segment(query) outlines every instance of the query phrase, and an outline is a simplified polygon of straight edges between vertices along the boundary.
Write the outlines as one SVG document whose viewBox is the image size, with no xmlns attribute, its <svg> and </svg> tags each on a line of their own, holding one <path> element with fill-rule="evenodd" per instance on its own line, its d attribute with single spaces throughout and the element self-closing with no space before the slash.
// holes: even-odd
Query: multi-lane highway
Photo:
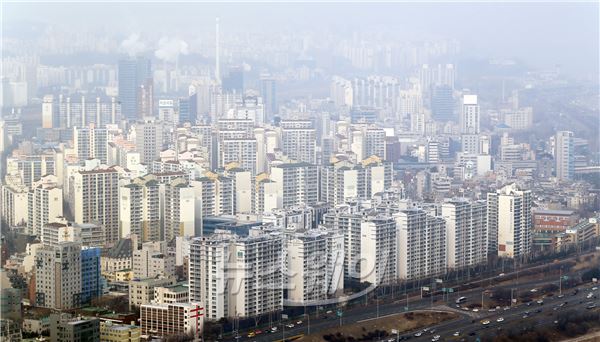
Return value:
<svg viewBox="0 0 600 342">
<path fill-rule="evenodd" d="M 579 311 L 596 310 L 599 305 L 600 290 L 592 290 L 591 285 L 581 286 L 577 294 L 573 294 L 574 290 L 565 291 L 562 295 L 558 295 L 547 297 L 539 297 L 528 304 L 522 304 L 508 308 L 503 308 L 488 310 L 481 310 L 475 313 L 470 320 L 465 316 L 454 322 L 440 324 L 429 329 L 425 333 L 421 330 L 403 334 L 399 336 L 399 340 L 410 339 L 416 341 L 430 341 L 435 340 L 437 335 L 441 341 L 448 340 L 458 340 L 473 341 L 482 336 L 497 335 L 509 327 L 523 326 L 529 323 L 539 326 L 549 326 L 554 325 L 560 312 L 572 310 Z M 538 304 L 537 299 L 543 300 L 543 304 Z M 588 298 L 590 293 L 594 294 Z"/>
<path fill-rule="evenodd" d="M 598 300 L 593 298 L 586 299 L 590 285 L 584 285 L 577 295 L 571 298 L 572 289 L 564 291 L 562 298 L 554 297 L 544 298 L 544 305 L 530 304 L 520 304 L 506 310 L 502 309 L 490 313 L 488 307 L 489 298 L 484 295 L 484 308 L 476 312 L 456 308 L 455 301 L 460 295 L 469 298 L 462 306 L 481 302 L 483 291 L 493 289 L 494 286 L 473 289 L 454 294 L 448 298 L 444 298 L 440 295 L 434 297 L 434 301 L 429 298 L 409 297 L 409 311 L 426 309 L 452 311 L 461 315 L 457 319 L 432 327 L 434 334 L 428 331 L 417 337 L 414 331 L 398 336 L 399 338 L 423 341 L 430 341 L 438 334 L 441 340 L 451 339 L 456 340 L 473 340 L 485 333 L 490 333 L 516 322 L 530 321 L 536 324 L 553 324 L 556 313 L 569 309 L 585 309 L 588 302 Z M 301 318 L 302 322 L 298 324 L 298 319 L 290 320 L 276 325 L 278 330 L 274 333 L 263 333 L 249 337 L 248 335 L 252 330 L 241 332 L 237 338 L 231 336 L 226 340 L 251 341 L 272 341 L 299 335 L 319 332 L 342 325 L 406 312 L 406 299 L 401 298 L 394 301 L 387 299 L 378 305 L 361 306 L 343 309 L 341 320 L 336 314 L 335 309 L 324 317 L 322 312 L 318 317 L 313 313 L 310 318 L 310 328 L 307 317 Z M 547 284 L 558 284 L 558 280 L 554 276 L 539 279 L 529 280 L 498 286 L 515 289 L 515 299 L 518 293 L 536 288 L 538 289 Z M 488 279 L 497 281 L 501 280 L 502 276 L 497 276 Z M 567 303 L 555 310 L 552 308 L 566 301 Z M 600 291 L 596 291 L 596 297 L 600 297 Z M 490 320 L 489 324 L 481 324 L 486 320 Z M 535 296 L 540 297 L 542 293 L 536 292 Z M 457 331 L 459 336 L 453 336 Z M 479 284 L 486 284 L 487 280 Z"/>
</svg>

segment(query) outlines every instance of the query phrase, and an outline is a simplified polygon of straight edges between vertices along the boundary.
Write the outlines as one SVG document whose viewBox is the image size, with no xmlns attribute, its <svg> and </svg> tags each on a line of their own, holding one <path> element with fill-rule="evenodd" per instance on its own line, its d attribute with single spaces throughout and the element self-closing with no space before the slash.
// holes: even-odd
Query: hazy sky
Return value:
<svg viewBox="0 0 600 342">
<path fill-rule="evenodd" d="M 460 40 L 465 54 L 477 57 L 516 57 L 536 66 L 549 67 L 559 63 L 565 71 L 580 75 L 599 72 L 599 2 L 561 3 L 554 2 L 506 3 L 365 3 L 250 3 L 246 2 L 221 4 L 201 3 L 148 3 L 134 2 L 129 4 L 105 3 L 4 3 L 3 23 L 8 32 L 17 24 L 41 22 L 61 25 L 75 29 L 83 27 L 110 27 L 123 31 L 124 35 L 133 32 L 171 32 L 213 30 L 214 18 L 219 15 L 223 24 L 223 30 L 248 32 L 268 30 L 272 31 L 323 28 L 339 32 L 359 31 L 368 32 L 385 31 L 401 38 L 456 38 Z"/>
</svg>

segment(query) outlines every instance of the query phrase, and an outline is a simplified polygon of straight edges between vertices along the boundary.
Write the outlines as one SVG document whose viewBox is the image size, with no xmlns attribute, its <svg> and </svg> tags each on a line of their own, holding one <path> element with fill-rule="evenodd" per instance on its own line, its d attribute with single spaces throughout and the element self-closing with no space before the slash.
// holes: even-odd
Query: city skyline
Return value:
<svg viewBox="0 0 600 342">
<path fill-rule="evenodd" d="M 0 340 L 16 341 L 32 338 L 54 341 L 389 341 L 413 338 L 418 341 L 560 341 L 575 337 L 593 338 L 600 321 L 597 283 L 600 276 L 600 58 L 599 3 L 517 2 L 327 2 L 257 2 L 213 3 L 191 2 L 8 2 L 2 2 L 0 93 Z"/>
</svg>

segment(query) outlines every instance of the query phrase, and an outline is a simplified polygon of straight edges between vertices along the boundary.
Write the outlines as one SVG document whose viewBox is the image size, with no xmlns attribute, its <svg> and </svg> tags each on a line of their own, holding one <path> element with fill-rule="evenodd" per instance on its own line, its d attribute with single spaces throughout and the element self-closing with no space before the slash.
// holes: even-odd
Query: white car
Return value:
<svg viewBox="0 0 600 342">
<path fill-rule="evenodd" d="M 477 312 L 480 310 L 477 308 L 473 308 L 472 310 L 473 312 Z"/>
<path fill-rule="evenodd" d="M 593 286 L 592 291 L 596 291 L 598 288 L 599 287 L 594 287 Z"/>
<path fill-rule="evenodd" d="M 460 332 L 457 331 L 453 333 L 453 336 L 457 337 L 460 336 Z"/>
<path fill-rule="evenodd" d="M 538 291 L 538 290 L 534 288 L 530 290 L 530 292 L 534 293 Z"/>
<path fill-rule="evenodd" d="M 503 322 L 504 320 L 504 318 L 503 317 L 499 317 L 497 320 L 497 322 Z"/>
<path fill-rule="evenodd" d="M 420 331 L 414 334 L 415 337 L 419 337 L 424 333 Z"/>
<path fill-rule="evenodd" d="M 489 320 L 485 320 L 481 322 L 483 325 L 489 325 L 490 323 L 490 321 Z"/>
</svg>

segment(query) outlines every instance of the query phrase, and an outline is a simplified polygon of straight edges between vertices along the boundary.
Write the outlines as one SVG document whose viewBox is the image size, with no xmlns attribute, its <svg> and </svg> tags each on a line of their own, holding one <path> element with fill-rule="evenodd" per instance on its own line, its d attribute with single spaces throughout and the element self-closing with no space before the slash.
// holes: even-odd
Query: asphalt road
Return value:
<svg viewBox="0 0 600 342">
<path fill-rule="evenodd" d="M 431 327 L 429 331 L 425 332 L 419 337 L 415 336 L 416 332 L 412 332 L 400 335 L 399 339 L 404 340 L 408 338 L 412 341 L 431 341 L 435 335 L 440 335 L 440 341 L 462 340 L 473 341 L 484 335 L 495 335 L 501 333 L 502 329 L 511 326 L 522 326 L 528 322 L 537 326 L 553 326 L 560 312 L 570 310 L 585 311 L 590 302 L 600 306 L 600 290 L 591 290 L 591 285 L 580 286 L 577 295 L 573 295 L 573 289 L 563 292 L 563 296 L 544 297 L 542 306 L 532 301 L 530 305 L 522 304 L 505 310 L 504 308 L 492 312 L 485 310 L 478 311 L 477 316 L 469 320 L 463 316 L 460 320 Z M 593 293 L 596 298 L 587 298 L 589 293 Z M 458 337 L 454 336 L 456 332 L 460 333 Z M 490 321 L 484 326 L 483 321 Z M 431 334 L 431 329 L 435 330 Z"/>
<path fill-rule="evenodd" d="M 492 328 L 496 329 L 500 326 L 509 324 L 514 321 L 523 322 L 523 312 L 528 311 L 535 311 L 527 319 L 531 321 L 538 319 L 535 312 L 536 308 L 523 304 L 508 310 L 495 313 L 483 310 L 478 312 L 459 310 L 455 308 L 455 301 L 460 295 L 470 298 L 464 305 L 472 303 L 481 303 L 482 292 L 496 287 L 515 288 L 515 299 L 518 292 L 526 291 L 552 283 L 558 285 L 559 281 L 555 276 L 538 278 L 526 280 L 514 281 L 506 285 L 484 286 L 489 281 L 494 280 L 499 281 L 502 277 L 494 276 L 477 281 L 482 287 L 454 293 L 443 300 L 441 295 L 435 296 L 433 304 L 430 297 L 425 298 L 413 297 L 409 298 L 409 311 L 429 309 L 438 310 L 449 310 L 461 314 L 458 319 L 435 326 L 436 333 L 416 338 L 413 332 L 401 335 L 412 340 L 429 341 L 436 335 L 440 335 L 442 340 L 450 338 L 457 340 L 464 338 L 473 340 L 477 338 L 468 335 L 474 331 L 475 337 L 483 331 L 488 332 Z M 236 339 L 232 337 L 226 338 L 225 341 L 272 341 L 302 334 L 306 335 L 347 324 L 405 312 L 406 301 L 403 297 L 393 301 L 389 298 L 381 300 L 380 305 L 358 306 L 352 308 L 342 309 L 342 319 L 335 316 L 335 310 L 324 318 L 322 312 L 319 318 L 313 313 L 310 318 L 310 332 L 307 317 L 300 318 L 303 322 L 299 325 L 295 324 L 298 319 L 289 319 L 285 324 L 294 323 L 294 328 L 284 328 L 280 321 L 273 325 L 279 327 L 276 333 L 264 333 L 248 338 L 247 334 L 253 330 L 240 331 L 240 336 Z M 588 293 L 581 290 L 577 297 L 577 304 L 572 303 L 570 299 L 568 306 L 556 311 L 550 309 L 554 314 L 569 307 L 576 308 L 585 307 L 590 300 L 584 300 L 583 304 L 579 304 L 580 298 Z M 518 271 L 523 275 L 527 275 L 527 270 L 543 268 L 548 265 L 541 265 Z M 485 326 L 479 322 L 484 319 L 488 319 L 491 323 Z M 495 321 L 502 315 L 504 322 L 500 323 Z M 456 331 L 460 331 L 460 337 L 451 336 Z M 566 298 L 573 290 L 564 291 Z M 552 302 L 557 299 L 548 298 L 546 301 Z M 543 311 L 549 306 L 545 305 L 540 307 Z M 552 323 L 554 319 L 548 318 L 548 322 Z M 484 306 L 486 301 L 490 299 L 484 297 Z M 600 298 L 600 291 L 596 294 Z"/>
</svg>

